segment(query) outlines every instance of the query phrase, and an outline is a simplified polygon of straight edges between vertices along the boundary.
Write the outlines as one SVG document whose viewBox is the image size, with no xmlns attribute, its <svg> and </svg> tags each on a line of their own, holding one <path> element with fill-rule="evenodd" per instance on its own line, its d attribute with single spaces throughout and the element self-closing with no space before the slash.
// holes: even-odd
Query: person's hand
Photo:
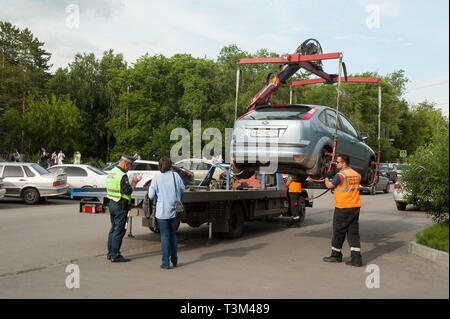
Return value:
<svg viewBox="0 0 450 319">
<path fill-rule="evenodd" d="M 132 183 L 136 185 L 138 182 L 142 180 L 142 175 L 139 176 L 139 177 L 135 175 L 134 174 L 132 181 Z"/>
</svg>

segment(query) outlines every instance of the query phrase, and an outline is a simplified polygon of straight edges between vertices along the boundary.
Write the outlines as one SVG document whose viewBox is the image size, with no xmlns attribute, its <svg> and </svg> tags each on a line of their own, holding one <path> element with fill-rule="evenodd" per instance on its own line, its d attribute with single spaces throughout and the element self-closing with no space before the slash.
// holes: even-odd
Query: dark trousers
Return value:
<svg viewBox="0 0 450 319">
<path fill-rule="evenodd" d="M 301 222 L 304 220 L 305 214 L 303 200 L 304 202 L 303 198 L 299 192 L 289 192 L 288 195 L 289 196 L 290 208 L 293 219 L 298 220 Z"/>
<path fill-rule="evenodd" d="M 360 249 L 359 222 L 360 207 L 352 208 L 340 208 L 336 207 L 334 212 L 333 223 L 333 230 L 332 247 L 340 250 L 342 248 L 346 235 L 349 244 L 351 248 L 355 248 Z"/>
<path fill-rule="evenodd" d="M 120 251 L 122 240 L 124 236 L 126 231 L 125 226 L 127 219 L 127 211 L 123 210 L 119 204 L 111 200 L 109 203 L 109 207 L 111 224 L 111 228 L 108 235 L 108 255 L 111 259 L 115 259 L 120 255 Z"/>
</svg>

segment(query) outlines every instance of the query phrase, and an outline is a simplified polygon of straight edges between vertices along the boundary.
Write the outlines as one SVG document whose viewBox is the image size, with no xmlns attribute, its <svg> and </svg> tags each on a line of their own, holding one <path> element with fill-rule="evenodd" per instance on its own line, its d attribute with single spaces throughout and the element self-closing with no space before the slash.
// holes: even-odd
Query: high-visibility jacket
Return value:
<svg viewBox="0 0 450 319">
<path fill-rule="evenodd" d="M 334 195 L 335 203 L 336 207 L 341 208 L 346 208 L 361 207 L 360 194 L 359 190 L 361 177 L 357 172 L 350 168 L 346 168 L 341 170 L 338 174 L 344 178 L 344 182 L 337 186 L 334 190 Z"/>
<path fill-rule="evenodd" d="M 301 183 L 297 182 L 291 181 L 289 184 L 288 188 L 289 192 L 301 192 Z"/>
<path fill-rule="evenodd" d="M 124 198 L 128 200 L 128 202 L 131 202 L 131 195 L 127 195 L 121 192 L 121 181 L 123 177 L 126 173 L 116 166 L 109 172 L 106 178 L 106 182 L 107 198 L 116 202 L 117 202 L 122 198 Z"/>
</svg>

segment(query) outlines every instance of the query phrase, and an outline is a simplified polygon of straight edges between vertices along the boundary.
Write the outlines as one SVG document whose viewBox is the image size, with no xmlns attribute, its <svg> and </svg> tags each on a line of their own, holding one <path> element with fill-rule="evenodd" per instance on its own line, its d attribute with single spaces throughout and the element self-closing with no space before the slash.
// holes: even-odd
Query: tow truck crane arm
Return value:
<svg viewBox="0 0 450 319">
<path fill-rule="evenodd" d="M 338 75 L 334 74 L 329 74 L 323 71 L 321 64 L 321 60 L 342 58 L 342 53 L 335 53 L 323 54 L 319 43 L 315 39 L 308 39 L 301 44 L 297 49 L 295 54 L 285 54 L 280 57 L 268 58 L 248 58 L 240 59 L 238 65 L 247 64 L 272 63 L 279 63 L 283 64 L 280 70 L 250 101 L 250 105 L 248 105 L 246 110 L 247 112 L 259 105 L 266 104 L 273 93 L 275 93 L 282 84 L 286 84 L 286 81 L 294 75 L 299 69 L 303 68 L 308 71 L 315 74 L 325 80 L 325 82 L 330 83 L 336 82 Z M 315 41 L 317 45 L 313 44 L 312 41 Z"/>
</svg>

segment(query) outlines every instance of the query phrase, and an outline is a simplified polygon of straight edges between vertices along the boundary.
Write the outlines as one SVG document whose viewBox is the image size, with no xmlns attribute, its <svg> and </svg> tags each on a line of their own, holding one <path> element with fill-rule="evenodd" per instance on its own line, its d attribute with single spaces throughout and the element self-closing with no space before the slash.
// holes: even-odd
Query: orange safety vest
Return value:
<svg viewBox="0 0 450 319">
<path fill-rule="evenodd" d="M 291 181 L 288 186 L 289 192 L 301 192 L 301 183 L 297 182 Z"/>
<path fill-rule="evenodd" d="M 341 208 L 346 208 L 361 207 L 360 194 L 359 190 L 361 177 L 357 172 L 350 168 L 346 168 L 341 170 L 338 174 L 344 177 L 344 182 L 336 187 L 334 191 L 334 195 L 335 203 L 336 207 Z"/>
</svg>

